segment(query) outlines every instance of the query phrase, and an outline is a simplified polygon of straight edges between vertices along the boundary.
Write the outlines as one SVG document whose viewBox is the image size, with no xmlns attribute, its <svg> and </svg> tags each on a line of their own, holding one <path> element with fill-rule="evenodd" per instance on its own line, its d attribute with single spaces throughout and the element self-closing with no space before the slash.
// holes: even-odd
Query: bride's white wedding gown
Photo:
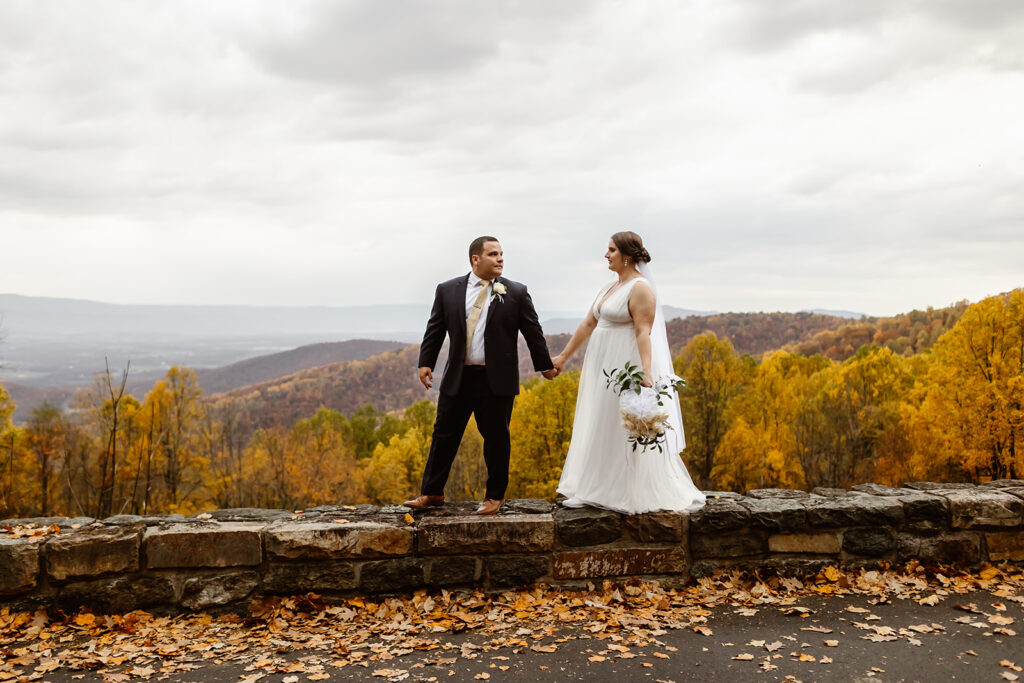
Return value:
<svg viewBox="0 0 1024 683">
<path fill-rule="evenodd" d="M 557 491 L 569 498 L 590 505 L 630 514 L 661 510 L 689 511 L 701 507 L 706 497 L 694 485 L 679 455 L 685 444 L 682 430 L 668 430 L 663 452 L 654 447 L 633 450 L 619 416 L 618 395 L 607 386 L 603 370 L 621 369 L 627 361 L 639 366 L 640 360 L 632 319 L 628 309 L 629 293 L 640 278 L 636 278 L 621 287 L 601 303 L 614 282 L 602 288 L 592 308 L 597 324 L 588 343 L 582 367 L 571 441 Z M 652 360 L 653 379 L 674 374 L 671 364 L 653 353 Z"/>
</svg>

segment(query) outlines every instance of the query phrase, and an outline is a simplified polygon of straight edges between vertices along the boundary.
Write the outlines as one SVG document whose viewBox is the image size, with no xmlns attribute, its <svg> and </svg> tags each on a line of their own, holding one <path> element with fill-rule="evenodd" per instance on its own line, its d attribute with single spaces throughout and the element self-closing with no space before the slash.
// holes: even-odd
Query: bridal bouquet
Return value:
<svg viewBox="0 0 1024 683">
<path fill-rule="evenodd" d="M 672 391 L 678 393 L 686 382 L 675 375 L 659 378 L 652 387 L 642 387 L 643 373 L 639 367 L 628 362 L 621 370 L 617 368 L 602 371 L 606 378 L 606 388 L 610 388 L 618 394 L 621 419 L 634 453 L 639 446 L 643 452 L 650 447 L 656 447 L 662 453 L 667 431 L 672 428 L 669 422 L 669 409 L 665 404 L 665 399 L 670 397 Z"/>
</svg>

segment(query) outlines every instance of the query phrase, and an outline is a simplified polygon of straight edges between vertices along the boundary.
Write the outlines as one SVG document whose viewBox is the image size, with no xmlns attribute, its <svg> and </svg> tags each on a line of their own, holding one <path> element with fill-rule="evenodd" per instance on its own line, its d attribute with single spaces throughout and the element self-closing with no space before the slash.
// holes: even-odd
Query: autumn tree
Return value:
<svg viewBox="0 0 1024 683">
<path fill-rule="evenodd" d="M 481 500 L 486 494 L 486 485 L 487 469 L 483 454 L 483 438 L 477 427 L 475 419 L 471 417 L 461 441 L 445 489 L 445 494 L 449 499 L 457 501 L 464 500 Z"/>
<path fill-rule="evenodd" d="M 571 438 L 580 374 L 577 370 L 564 372 L 551 382 L 533 378 L 524 384 L 516 401 L 510 424 L 511 441 L 510 484 L 508 497 L 539 498 L 554 498 Z"/>
<path fill-rule="evenodd" d="M 251 437 L 249 415 L 241 401 L 234 398 L 229 398 L 210 405 L 203 418 L 201 432 L 203 445 L 210 468 L 206 484 L 210 502 L 220 508 L 241 507 L 252 504 L 254 471 L 248 462 L 246 449 Z"/>
<path fill-rule="evenodd" d="M 880 447 L 900 428 L 901 407 L 908 398 L 913 382 L 910 362 L 888 348 L 865 346 L 843 364 L 828 373 L 818 393 L 805 407 L 802 416 L 804 424 L 816 422 L 819 427 L 802 433 L 801 461 L 808 486 L 843 487 L 872 478 Z M 889 444 L 890 455 L 895 444 Z"/>
<path fill-rule="evenodd" d="M 322 407 L 310 418 L 298 422 L 290 432 L 291 448 L 299 454 L 298 466 L 302 469 L 298 495 L 305 505 L 319 505 L 353 500 L 359 495 L 357 467 L 352 447 L 344 441 L 344 437 L 347 420 L 341 413 Z"/>
<path fill-rule="evenodd" d="M 402 431 L 400 421 L 391 415 L 377 411 L 371 404 L 366 404 L 347 417 L 344 436 L 347 443 L 352 447 L 354 456 L 358 460 L 362 460 L 373 455 L 378 444 L 389 441 L 390 437 Z"/>
<path fill-rule="evenodd" d="M 735 395 L 726 409 L 726 420 L 730 425 L 722 439 L 715 454 L 716 463 L 712 475 L 716 485 L 727 489 L 744 491 L 748 489 L 769 487 L 800 488 L 805 485 L 805 476 L 801 467 L 798 419 L 815 387 L 811 378 L 832 364 L 829 360 L 819 356 L 810 358 L 782 351 L 769 354 L 757 365 L 742 392 Z"/>
<path fill-rule="evenodd" d="M 156 463 L 159 467 L 166 511 L 192 510 L 196 501 L 189 500 L 201 485 L 206 461 L 197 454 L 196 444 L 197 436 L 205 410 L 202 400 L 202 390 L 194 371 L 186 367 L 175 366 L 169 369 L 164 379 L 157 382 L 147 396 L 143 408 L 144 413 L 148 410 L 152 420 L 149 428 L 155 433 L 150 440 L 154 447 Z"/>
<path fill-rule="evenodd" d="M 418 427 L 413 427 L 400 434 L 393 434 L 386 443 L 379 443 L 370 459 L 364 461 L 362 468 L 362 492 L 368 502 L 378 504 L 394 504 L 414 496 L 419 489 L 420 480 L 429 449 L 429 438 L 425 437 Z"/>
<path fill-rule="evenodd" d="M 693 338 L 676 361 L 676 372 L 687 381 L 680 395 L 686 441 L 684 456 L 692 476 L 701 488 L 711 488 L 716 452 L 729 427 L 726 412 L 730 400 L 740 392 L 753 364 L 752 359 L 739 357 L 728 339 L 719 339 L 715 333 L 707 332 Z"/>
<path fill-rule="evenodd" d="M 54 467 L 60 462 L 60 456 L 66 449 L 64 438 L 67 432 L 64 416 L 60 410 L 45 401 L 41 406 L 33 410 L 26 428 L 28 446 L 34 455 L 36 463 L 38 494 L 38 513 L 42 515 L 48 514 L 54 509 L 51 486 L 55 475 Z"/>
<path fill-rule="evenodd" d="M 927 388 L 920 416 L 929 424 L 928 439 L 922 446 L 933 450 L 935 456 L 947 462 L 959 462 L 962 473 L 970 480 L 1012 478 L 1024 476 L 1024 363 L 1024 290 L 1017 289 L 1007 295 L 987 298 L 969 307 L 955 326 L 940 338 L 934 349 L 926 381 Z"/>
</svg>

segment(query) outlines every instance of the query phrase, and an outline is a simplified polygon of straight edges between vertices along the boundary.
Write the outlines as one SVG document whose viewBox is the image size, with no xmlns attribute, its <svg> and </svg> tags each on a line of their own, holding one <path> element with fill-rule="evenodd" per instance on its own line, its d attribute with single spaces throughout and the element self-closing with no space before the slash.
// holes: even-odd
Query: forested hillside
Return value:
<svg viewBox="0 0 1024 683">
<path fill-rule="evenodd" d="M 303 371 L 275 380 L 241 388 L 211 397 L 214 402 L 236 402 L 250 415 L 253 429 L 273 425 L 289 425 L 316 412 L 322 406 L 346 414 L 352 413 L 365 404 L 383 412 L 400 410 L 427 395 L 415 372 L 419 347 L 414 345 L 376 355 L 364 360 L 333 363 Z M 428 397 L 436 400 L 436 391 Z"/>
<path fill-rule="evenodd" d="M 286 351 L 255 357 L 219 368 L 198 371 L 201 382 L 205 390 L 211 393 L 223 392 L 280 378 L 310 368 L 349 361 L 362 360 L 384 352 L 404 348 L 409 345 L 401 342 L 363 339 L 340 341 L 307 345 Z"/>
<path fill-rule="evenodd" d="M 710 332 L 721 338 L 728 338 L 739 354 L 759 355 L 768 351 L 784 348 L 803 355 L 819 354 L 834 360 L 844 360 L 851 357 L 864 345 L 873 344 L 889 348 L 901 355 L 912 355 L 931 348 L 942 334 L 953 327 L 969 305 L 965 300 L 951 306 L 935 309 L 917 310 L 891 317 L 865 317 L 859 320 L 812 313 L 728 313 L 672 320 L 667 325 L 672 353 L 677 354 L 698 334 Z"/>
<path fill-rule="evenodd" d="M 815 329 L 815 314 L 756 314 L 683 320 L 672 323 L 677 372 L 688 381 L 682 397 L 687 446 L 682 455 L 696 481 L 706 489 L 846 487 L 865 480 L 897 485 L 907 480 L 980 481 L 1024 476 L 1024 289 L 976 302 L 881 319 L 846 320 L 831 330 Z M 94 386 L 78 395 L 72 412 L 41 406 L 22 427 L 11 424 L 12 402 L 0 386 L 0 517 L 54 514 L 103 516 L 117 512 L 188 512 L 215 507 L 256 506 L 294 508 L 327 503 L 394 502 L 415 491 L 428 448 L 436 408 L 415 377 L 418 347 L 412 346 L 362 360 L 332 364 L 231 392 L 206 397 L 196 372 L 175 366 L 141 398 L 121 393 L 118 377 L 99 376 Z M 532 378 L 524 382 L 513 416 L 512 496 L 553 497 L 571 432 L 579 373 L 571 369 L 553 382 Z M 447 491 L 456 500 L 482 495 L 482 441 L 471 422 Z M 758 354 L 757 331 L 782 347 Z M 567 336 L 551 340 L 557 352 Z"/>
</svg>

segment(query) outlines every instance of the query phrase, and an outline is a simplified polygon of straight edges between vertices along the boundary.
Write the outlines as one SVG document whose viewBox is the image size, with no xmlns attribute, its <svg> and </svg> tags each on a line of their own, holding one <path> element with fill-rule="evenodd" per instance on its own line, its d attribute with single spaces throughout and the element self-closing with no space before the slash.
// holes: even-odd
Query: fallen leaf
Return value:
<svg viewBox="0 0 1024 683">
<path fill-rule="evenodd" d="M 754 659 L 754 655 L 746 653 L 741 653 L 731 658 L 735 660 L 745 661 L 749 661 Z"/>
</svg>

